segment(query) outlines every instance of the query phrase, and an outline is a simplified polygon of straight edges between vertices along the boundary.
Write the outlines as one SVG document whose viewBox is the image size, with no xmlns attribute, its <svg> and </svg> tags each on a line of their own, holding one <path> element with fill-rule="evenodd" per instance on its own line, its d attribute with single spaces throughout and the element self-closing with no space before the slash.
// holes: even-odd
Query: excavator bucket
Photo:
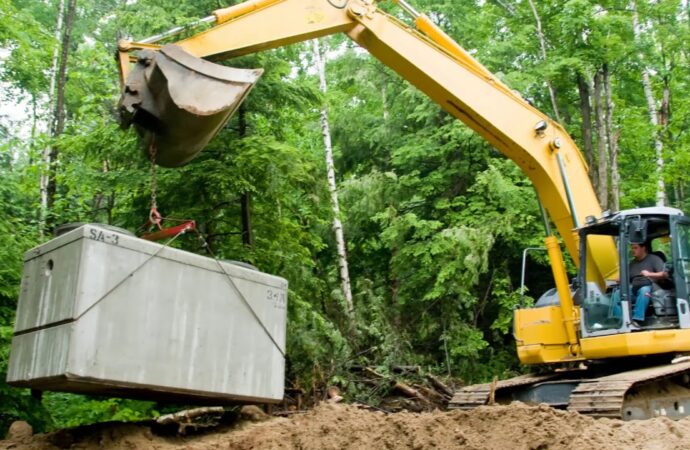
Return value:
<svg viewBox="0 0 690 450">
<path fill-rule="evenodd" d="M 195 157 L 219 131 L 242 102 L 263 72 L 261 69 L 240 69 L 219 65 L 197 58 L 175 45 L 166 45 L 158 51 L 146 50 L 140 52 L 137 62 L 127 79 L 119 104 L 121 124 L 124 129 L 133 124 L 140 136 L 145 151 L 148 156 L 153 142 L 156 164 L 165 167 L 175 167 L 185 164 Z"/>
</svg>

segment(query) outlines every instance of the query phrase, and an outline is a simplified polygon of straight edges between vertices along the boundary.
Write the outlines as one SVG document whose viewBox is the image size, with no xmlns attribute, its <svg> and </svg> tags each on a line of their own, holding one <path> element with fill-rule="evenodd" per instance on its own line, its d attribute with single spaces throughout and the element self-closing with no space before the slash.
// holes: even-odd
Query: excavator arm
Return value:
<svg viewBox="0 0 690 450">
<path fill-rule="evenodd" d="M 174 53 L 170 48 L 177 47 L 192 56 L 212 60 L 221 60 L 336 33 L 344 33 L 350 38 L 423 92 L 449 113 L 466 124 L 519 166 L 535 186 L 540 201 L 558 230 L 575 263 L 579 263 L 578 237 L 573 229 L 583 224 L 588 216 L 600 217 L 602 211 L 588 177 L 586 163 L 574 142 L 560 125 L 535 108 L 500 81 L 434 24 L 427 16 L 420 14 L 402 0 L 394 1 L 413 17 L 416 26 L 412 27 L 380 10 L 372 0 L 252 0 L 214 12 L 215 26 L 207 30 L 162 48 L 161 52 Z M 605 279 L 616 275 L 618 269 L 617 252 L 611 238 L 601 237 L 589 242 L 587 279 L 603 285 Z M 125 83 L 125 104 L 128 90 L 139 94 L 137 87 L 131 88 L 129 80 L 134 74 L 129 74 L 130 54 L 136 50 L 155 54 L 159 49 L 155 44 L 121 41 L 119 45 L 121 74 Z M 559 286 L 560 298 L 566 296 L 563 286 Z M 221 127 L 214 123 L 213 134 Z M 245 92 L 237 97 L 242 100 Z M 185 163 L 191 156 L 185 155 Z"/>
</svg>

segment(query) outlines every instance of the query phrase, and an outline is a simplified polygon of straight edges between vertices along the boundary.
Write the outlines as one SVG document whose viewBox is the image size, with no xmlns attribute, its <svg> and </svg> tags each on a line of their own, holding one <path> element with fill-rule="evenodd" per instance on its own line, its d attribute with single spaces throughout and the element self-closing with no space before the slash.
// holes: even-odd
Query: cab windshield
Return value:
<svg viewBox="0 0 690 450">
<path fill-rule="evenodd" d="M 617 279 L 606 280 L 606 285 L 602 287 L 597 283 L 590 281 L 586 282 L 583 286 L 582 311 L 582 317 L 585 328 L 589 332 L 594 332 L 606 330 L 617 330 L 623 327 L 623 318 L 622 311 L 620 307 L 621 298 L 620 283 Z M 588 234 L 586 238 L 587 240 L 587 249 L 591 248 L 591 244 L 597 234 Z M 617 247 L 620 255 L 620 239 L 615 239 Z"/>
<path fill-rule="evenodd" d="M 677 316 L 675 302 L 676 295 L 669 262 L 674 251 L 667 219 L 648 218 L 641 222 L 639 218 L 631 218 L 624 221 L 593 226 L 594 230 L 585 236 L 587 252 L 595 236 L 606 235 L 614 237 L 617 246 L 620 264 L 619 274 L 607 280 L 604 285 L 591 281 L 584 283 L 585 288 L 582 297 L 582 317 L 585 330 L 590 333 L 612 330 L 625 330 L 634 327 L 667 328 L 677 325 Z M 684 242 L 683 252 L 688 255 L 686 265 L 690 274 L 690 227 L 683 228 L 684 237 L 678 236 L 676 242 Z M 645 224 L 645 234 L 640 234 L 635 231 L 640 223 Z M 581 263 L 586 265 L 586 257 Z M 652 277 L 651 273 L 660 275 Z"/>
</svg>

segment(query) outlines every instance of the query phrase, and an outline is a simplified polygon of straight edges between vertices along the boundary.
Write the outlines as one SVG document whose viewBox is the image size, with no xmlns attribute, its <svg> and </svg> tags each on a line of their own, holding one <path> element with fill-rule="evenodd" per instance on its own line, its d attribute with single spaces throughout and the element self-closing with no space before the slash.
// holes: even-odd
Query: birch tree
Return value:
<svg viewBox="0 0 690 450">
<path fill-rule="evenodd" d="M 535 20 L 536 27 L 536 31 L 540 46 L 540 55 L 544 63 L 547 59 L 546 46 L 546 39 L 543 31 L 540 17 L 533 0 L 529 0 L 530 7 Z M 557 102 L 556 93 L 552 83 L 550 79 L 546 78 L 545 82 L 548 89 L 552 107 L 554 112 L 554 116 L 557 122 L 562 123 Z"/>
<path fill-rule="evenodd" d="M 618 162 L 618 141 L 619 131 L 614 128 L 613 118 L 614 106 L 610 76 L 608 64 L 604 64 L 602 72 L 603 76 L 603 85 L 605 104 L 604 112 L 605 114 L 605 130 L 608 147 L 608 152 L 610 168 L 610 193 L 609 198 L 610 200 L 609 207 L 615 211 L 620 210 L 620 176 Z"/>
<path fill-rule="evenodd" d="M 47 129 L 51 131 L 54 127 L 54 117 L 53 113 L 56 107 L 56 98 L 55 91 L 58 75 L 59 51 L 59 44 L 63 29 L 65 0 L 59 0 L 54 34 L 55 44 L 52 54 L 50 72 L 50 77 L 48 95 L 49 104 L 48 111 L 48 124 Z M 40 192 L 40 202 L 41 208 L 39 229 L 43 232 L 48 212 L 48 190 L 52 148 L 48 144 L 44 149 L 42 155 L 42 160 L 44 168 L 40 176 L 39 186 Z"/>
<path fill-rule="evenodd" d="M 664 145 L 661 137 L 659 128 L 660 124 L 654 95 L 648 67 L 646 66 L 644 55 L 639 52 L 639 58 L 642 63 L 641 73 L 643 88 L 648 110 L 649 119 L 654 129 L 654 142 L 656 162 L 656 176 L 657 180 L 656 187 L 656 206 L 666 206 L 666 201 L 665 184 L 663 176 L 664 162 Z M 637 8 L 637 4 L 634 0 L 631 5 L 634 35 L 637 44 L 641 42 L 641 28 Z"/>
<path fill-rule="evenodd" d="M 594 104 L 597 138 L 597 176 L 596 188 L 599 201 L 603 209 L 608 209 L 608 149 L 605 130 L 605 123 L 603 99 L 603 75 L 601 71 L 597 71 L 594 78 Z"/>
<path fill-rule="evenodd" d="M 61 34 L 59 64 L 54 53 L 53 64 L 54 71 L 51 76 L 49 97 L 54 95 L 54 101 L 50 102 L 52 109 L 52 115 L 50 119 L 50 131 L 51 143 L 43 154 L 43 161 L 44 167 L 40 182 L 42 215 L 41 225 L 42 231 L 51 227 L 50 212 L 54 202 L 57 189 L 57 162 L 59 149 L 55 139 L 64 132 L 66 116 L 65 105 L 65 90 L 67 79 L 67 66 L 72 37 L 72 33 L 76 16 L 76 0 L 68 0 L 65 11 L 64 0 L 61 0 L 58 10 L 57 26 L 61 30 L 55 34 Z"/>
<path fill-rule="evenodd" d="M 340 219 L 340 212 L 337 187 L 336 183 L 330 127 L 328 114 L 328 110 L 325 101 L 321 108 L 320 116 L 321 130 L 323 139 L 328 182 L 333 214 L 333 229 L 335 234 L 338 256 L 338 260 L 341 282 L 341 287 L 345 302 L 348 316 L 352 320 L 354 316 L 354 309 L 351 290 L 347 255 L 342 223 Z M 319 40 L 315 39 L 313 42 L 313 52 L 318 72 L 321 93 L 327 94 L 327 85 L 325 73 L 325 61 L 320 49 Z"/>
<path fill-rule="evenodd" d="M 583 150 L 589 170 L 590 179 L 594 180 L 596 171 L 593 147 L 592 113 L 591 100 L 591 85 L 583 73 L 578 73 L 577 77 L 580 106 L 580 112 L 582 117 L 581 128 Z"/>
</svg>

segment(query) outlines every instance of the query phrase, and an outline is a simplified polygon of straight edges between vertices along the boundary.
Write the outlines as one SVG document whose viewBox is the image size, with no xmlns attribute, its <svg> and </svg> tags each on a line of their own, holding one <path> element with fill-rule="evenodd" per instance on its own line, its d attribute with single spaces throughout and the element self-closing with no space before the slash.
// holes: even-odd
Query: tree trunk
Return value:
<svg viewBox="0 0 690 450">
<path fill-rule="evenodd" d="M 578 74 L 577 77 L 580 101 L 580 107 L 582 118 L 582 125 L 581 129 L 582 135 L 584 155 L 589 168 L 589 176 L 593 183 L 596 177 L 596 171 L 593 144 L 592 119 L 592 111 L 590 99 L 591 93 L 590 83 L 585 78 L 583 74 Z"/>
<path fill-rule="evenodd" d="M 389 140 L 390 132 L 389 120 L 390 114 L 390 108 L 388 90 L 388 84 L 384 78 L 382 85 L 381 93 L 382 101 L 382 111 L 383 125 L 384 135 L 387 142 Z M 391 170 L 391 151 L 385 151 L 384 156 L 382 170 Z"/>
<path fill-rule="evenodd" d="M 610 159 L 611 187 L 610 192 L 610 200 L 609 207 L 615 211 L 620 210 L 620 175 L 618 165 L 618 142 L 619 132 L 614 130 L 613 121 L 613 117 L 614 105 L 612 97 L 612 92 L 608 64 L 604 64 L 603 69 L 603 78 L 605 99 L 606 131 L 607 141 L 609 145 L 608 152 Z"/>
<path fill-rule="evenodd" d="M 654 128 L 654 136 L 656 163 L 656 176 L 657 180 L 656 201 L 656 206 L 665 206 L 666 202 L 665 187 L 665 183 L 663 177 L 664 159 L 663 154 L 664 146 L 659 131 L 659 122 L 656 107 L 656 102 L 653 95 L 649 74 L 646 68 L 642 68 L 642 79 L 650 120 Z"/>
<path fill-rule="evenodd" d="M 113 223 L 114 194 L 112 192 L 107 194 L 104 190 L 99 190 L 93 197 L 92 203 L 93 207 L 91 212 L 92 220 L 97 222 L 110 224 L 111 226 Z M 110 170 L 109 160 L 105 159 L 102 162 L 102 173 L 107 174 Z"/>
<path fill-rule="evenodd" d="M 666 206 L 665 182 L 663 178 L 664 160 L 663 154 L 664 146 L 659 131 L 659 120 L 654 96 L 648 69 L 644 63 L 644 57 L 640 52 L 639 57 L 643 64 L 641 73 L 644 92 L 647 104 L 650 121 L 654 128 L 654 135 L 656 162 L 656 176 L 657 180 L 656 201 L 657 206 Z M 639 42 L 640 38 L 640 25 L 635 1 L 632 2 L 633 14 L 633 27 L 635 40 Z"/>
<path fill-rule="evenodd" d="M 240 197 L 241 219 L 242 230 L 241 233 L 243 244 L 250 247 L 253 246 L 253 232 L 251 218 L 251 192 L 243 192 Z M 239 127 L 239 134 L 240 138 L 246 137 L 247 132 L 246 113 L 243 106 L 240 106 L 238 113 Z"/>
<path fill-rule="evenodd" d="M 663 89 L 661 106 L 659 112 L 659 127 L 657 139 L 662 142 L 671 143 L 669 129 L 669 125 L 671 117 L 671 94 L 669 74 L 668 74 L 663 77 Z M 657 174 L 658 178 L 657 205 L 662 206 L 666 205 L 668 201 L 665 190 L 665 182 L 663 176 L 663 169 L 665 164 L 665 160 L 662 147 L 662 152 L 657 152 Z M 673 150 L 672 145 L 669 150 Z"/>
<path fill-rule="evenodd" d="M 49 156 L 48 179 L 46 190 L 47 192 L 47 210 L 49 213 L 47 216 L 46 225 L 48 229 L 54 228 L 54 218 L 49 216 L 54 204 L 57 187 L 57 162 L 59 155 L 59 148 L 55 141 L 64 132 L 66 115 L 65 106 L 65 90 L 67 78 L 67 66 L 71 42 L 71 38 L 76 12 L 76 0 L 69 0 L 67 6 L 62 37 L 60 61 L 57 80 L 55 110 L 54 114 L 55 120 L 55 125 L 52 133 L 53 141 Z"/>
<path fill-rule="evenodd" d="M 382 115 L 384 123 L 384 126 L 386 126 L 388 122 L 389 114 L 388 96 L 387 91 L 387 85 L 384 81 L 381 91 L 382 101 Z"/>
<path fill-rule="evenodd" d="M 332 150 L 332 146 L 327 106 L 324 101 L 320 116 L 326 163 L 328 184 L 331 197 L 333 216 L 333 226 L 336 240 L 341 282 L 341 287 L 350 321 L 354 318 L 354 308 L 351 291 L 346 246 L 340 215 L 338 195 L 335 176 L 335 171 Z M 320 85 L 321 91 L 325 94 L 327 90 L 327 86 L 325 74 L 325 62 L 321 54 L 318 38 L 313 41 L 313 52 L 319 75 Z"/>
<path fill-rule="evenodd" d="M 681 0 L 681 6 L 685 13 L 686 18 L 685 22 L 686 34 L 690 29 L 690 0 Z M 686 61 L 690 60 L 690 50 L 687 45 L 681 47 L 681 53 L 683 54 Z"/>
<path fill-rule="evenodd" d="M 31 139 L 29 157 L 29 166 L 34 166 L 35 149 L 35 145 L 37 141 L 38 130 L 39 124 L 39 113 L 38 100 L 35 94 L 31 94 L 32 117 L 32 121 L 30 139 Z M 39 212 L 40 215 L 39 220 L 43 219 L 42 218 L 43 209 L 42 206 Z M 41 173 L 40 178 L 40 185 L 42 188 L 43 173 Z M 43 189 L 40 190 L 41 200 L 43 197 Z"/>
<path fill-rule="evenodd" d="M 546 42 L 540 18 L 533 0 L 528 0 L 535 20 L 536 26 L 537 36 L 539 40 L 542 60 L 545 63 L 547 59 L 546 46 Z M 545 78 L 550 97 L 555 118 L 557 122 L 562 123 L 557 103 L 556 93 L 550 80 Z"/>
<path fill-rule="evenodd" d="M 677 184 L 677 188 L 678 192 L 677 199 L 678 204 L 680 204 L 684 203 L 684 185 L 682 182 L 678 182 Z"/>
<path fill-rule="evenodd" d="M 43 168 L 41 172 L 39 184 L 40 196 L 40 206 L 39 230 L 42 235 L 45 230 L 47 217 L 49 209 L 49 202 L 48 189 L 51 169 L 51 146 L 47 145 L 43 151 L 42 156 Z M 48 96 L 49 100 L 48 111 L 49 116 L 47 128 L 52 135 L 55 128 L 55 119 L 56 101 L 55 88 L 58 76 L 59 47 L 57 44 L 53 49 Z M 59 0 L 54 37 L 56 43 L 59 42 L 63 31 L 65 0 Z"/>
<path fill-rule="evenodd" d="M 670 86 L 670 78 L 668 74 L 663 77 L 663 84 L 662 101 L 659 113 L 659 124 L 663 133 L 662 138 L 668 138 L 668 127 L 670 120 L 671 113 L 670 100 L 671 93 Z"/>
<path fill-rule="evenodd" d="M 246 192 L 241 195 L 241 205 L 242 227 L 242 241 L 244 245 L 249 246 L 253 246 L 253 238 L 251 218 L 251 194 L 248 192 Z"/>
<path fill-rule="evenodd" d="M 602 71 L 597 71 L 594 80 L 594 105 L 596 126 L 597 138 L 597 175 L 597 196 L 603 210 L 608 209 L 608 160 L 606 134 L 603 101 L 603 76 Z"/>
</svg>

